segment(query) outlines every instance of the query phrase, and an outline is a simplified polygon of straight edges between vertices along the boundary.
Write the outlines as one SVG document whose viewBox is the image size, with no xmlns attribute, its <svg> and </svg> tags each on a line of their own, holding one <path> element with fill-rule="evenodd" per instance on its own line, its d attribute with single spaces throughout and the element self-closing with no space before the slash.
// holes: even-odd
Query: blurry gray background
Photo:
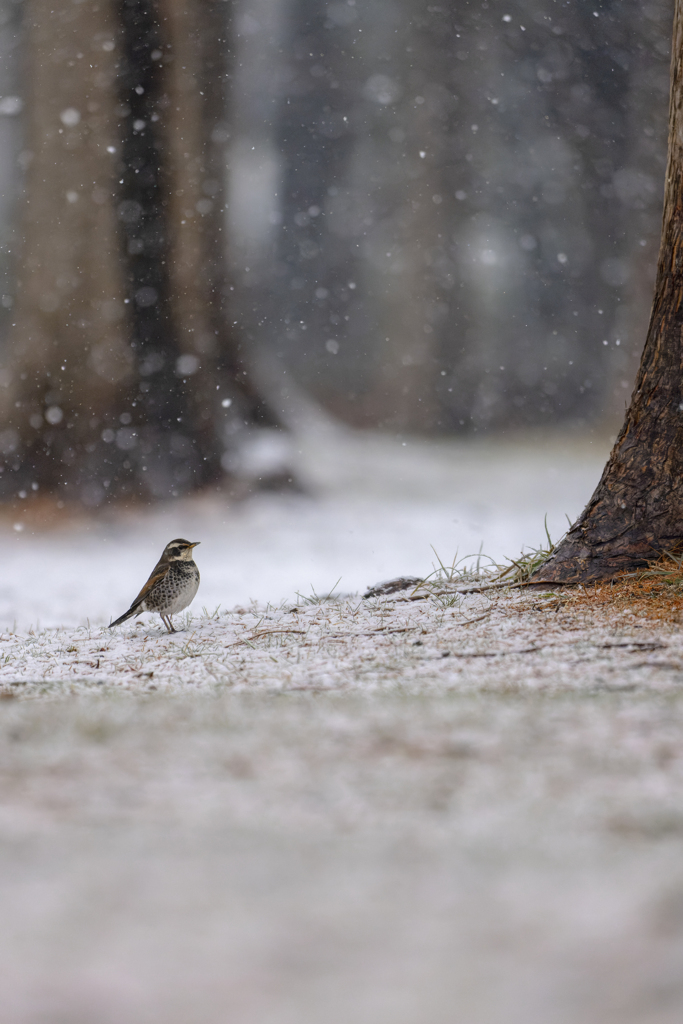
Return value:
<svg viewBox="0 0 683 1024">
<path fill-rule="evenodd" d="M 231 289 L 229 315 L 248 359 L 269 355 L 334 416 L 352 425 L 447 433 L 536 424 L 618 422 L 628 398 L 646 329 L 657 250 L 666 147 L 668 71 L 672 6 L 669 0 L 560 4 L 545 0 L 435 4 L 411 1 L 236 0 L 225 7 L 230 69 L 221 139 L 225 147 L 225 200 L 210 216 L 225 218 Z M 3 1 L 0 10 L 0 226 L 1 334 L 7 336 L 19 259 L 22 170 L 31 159 L 21 142 L 26 83 L 34 72 L 22 49 L 22 3 Z"/>
<path fill-rule="evenodd" d="M 646 331 L 657 250 L 665 159 L 671 3 L 559 4 L 549 2 L 421 4 L 412 1 L 323 4 L 305 0 L 284 4 L 262 1 L 237 5 L 234 133 L 229 153 L 234 274 L 240 283 L 241 321 L 250 339 L 271 346 L 307 387 L 340 417 L 354 423 L 448 432 L 622 414 Z"/>
</svg>

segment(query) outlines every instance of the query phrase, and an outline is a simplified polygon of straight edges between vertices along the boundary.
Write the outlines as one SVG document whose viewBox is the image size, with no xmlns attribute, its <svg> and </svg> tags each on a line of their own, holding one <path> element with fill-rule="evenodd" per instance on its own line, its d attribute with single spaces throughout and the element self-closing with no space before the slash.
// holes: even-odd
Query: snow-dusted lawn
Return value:
<svg viewBox="0 0 683 1024">
<path fill-rule="evenodd" d="M 683 667 L 683 641 L 677 626 L 656 626 L 627 609 L 617 612 L 595 611 L 572 594 L 492 592 L 426 598 L 408 591 L 385 598 L 364 600 L 357 597 L 250 607 L 195 617 L 190 613 L 177 617 L 178 632 L 169 635 L 156 616 L 129 622 L 113 631 L 105 627 L 56 628 L 0 635 L 0 692 L 7 697 L 61 699 L 74 694 L 160 691 L 177 696 L 191 690 L 218 694 L 293 691 L 427 694 L 431 692 L 588 692 L 638 689 L 676 692 Z"/>
<path fill-rule="evenodd" d="M 539 540 L 545 511 L 553 532 L 586 501 L 599 472 L 605 448 L 591 461 L 589 447 L 422 446 L 415 458 L 371 439 L 335 448 L 339 483 L 329 482 L 324 460 L 306 462 L 318 498 L 261 499 L 226 510 L 217 498 L 115 521 L 18 531 L 5 568 L 0 643 L 0 1021 L 12 1024 L 681 1024 L 683 1004 L 683 642 L 675 615 L 655 618 L 641 605 L 606 608 L 577 594 L 501 593 L 410 600 L 409 592 L 367 602 L 356 596 L 315 602 L 309 584 L 324 594 L 341 574 L 346 594 L 386 576 L 429 572 L 433 545 L 446 557 L 480 539 L 497 557 Z M 128 604 L 167 539 L 179 533 L 201 540 L 202 591 L 181 632 L 170 636 L 149 616 L 110 632 L 101 624 Z M 104 583 L 93 584 L 87 573 L 99 551 Z M 461 519 L 469 504 L 478 508 L 476 523 Z"/>
<path fill-rule="evenodd" d="M 0 701 L 0 955 L 3 965 L 3 1021 L 168 1024 L 319 1024 L 452 1024 L 679 1024 L 683 1007 L 683 648 L 678 625 L 655 625 L 627 610 L 615 616 L 537 594 L 465 597 L 454 609 L 432 600 L 336 601 L 294 607 L 246 609 L 190 622 L 185 633 L 167 636 L 155 625 L 109 632 L 76 628 L 1 638 L 0 690 L 15 697 Z"/>
<path fill-rule="evenodd" d="M 566 529 L 566 517 L 578 514 L 598 481 L 609 445 L 608 438 L 534 435 L 468 442 L 406 440 L 320 428 L 301 437 L 293 454 L 307 495 L 258 495 L 245 502 L 230 502 L 222 496 L 179 502 L 149 511 L 54 521 L 47 530 L 27 502 L 18 502 L 17 512 L 0 524 L 3 558 L 0 576 L 0 629 L 110 622 L 129 606 L 169 540 L 178 536 L 202 542 L 195 555 L 203 578 L 193 609 L 229 608 L 255 600 L 262 604 L 294 600 L 296 593 L 327 593 L 337 584 L 337 592 L 358 593 L 379 580 L 406 574 L 421 576 L 431 571 L 435 549 L 444 560 L 483 549 L 494 559 L 517 555 L 522 545 L 535 545 L 544 539 L 544 515 L 555 539 Z"/>
</svg>

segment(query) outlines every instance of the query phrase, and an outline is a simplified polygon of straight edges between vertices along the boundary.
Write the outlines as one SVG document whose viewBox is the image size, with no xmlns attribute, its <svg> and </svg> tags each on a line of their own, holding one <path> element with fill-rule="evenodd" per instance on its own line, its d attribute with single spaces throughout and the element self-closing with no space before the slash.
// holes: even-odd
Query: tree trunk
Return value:
<svg viewBox="0 0 683 1024">
<path fill-rule="evenodd" d="M 23 213 L 22 240 L 9 363 L 3 376 L 1 448 L 7 489 L 66 486 L 77 457 L 88 501 L 87 480 L 96 448 L 103 447 L 101 410 L 120 406 L 133 370 L 133 359 L 126 335 L 114 203 L 119 152 L 115 111 L 117 24 L 105 4 L 54 5 L 42 0 L 32 0 L 25 11 L 28 116 L 26 127 L 26 201 Z"/>
<path fill-rule="evenodd" d="M 625 570 L 646 564 L 665 550 L 680 549 L 683 544 L 683 290 L 683 0 L 675 0 L 669 124 L 669 148 L 662 233 L 653 307 L 644 352 L 626 419 L 594 495 L 553 556 L 533 577 L 533 583 L 575 583 L 611 578 Z"/>
<path fill-rule="evenodd" d="M 31 490 L 32 485 L 97 506 L 106 496 L 171 497 L 218 480 L 227 464 L 225 454 L 246 424 L 268 421 L 268 414 L 247 380 L 225 307 L 228 286 L 224 254 L 223 151 L 227 135 L 219 126 L 225 110 L 229 18 L 226 4 L 213 0 L 117 0 L 52 8 L 43 0 L 31 0 L 27 16 L 27 146 L 33 158 L 28 170 L 16 312 L 5 372 L 0 447 L 4 494 Z"/>
</svg>

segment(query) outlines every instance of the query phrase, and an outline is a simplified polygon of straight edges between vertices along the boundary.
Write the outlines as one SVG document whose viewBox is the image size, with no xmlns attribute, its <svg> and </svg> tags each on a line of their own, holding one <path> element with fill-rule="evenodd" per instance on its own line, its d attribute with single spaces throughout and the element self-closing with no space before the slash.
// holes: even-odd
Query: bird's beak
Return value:
<svg viewBox="0 0 683 1024">
<path fill-rule="evenodd" d="M 199 545 L 202 542 L 194 542 L 189 545 L 190 548 L 193 548 Z"/>
</svg>

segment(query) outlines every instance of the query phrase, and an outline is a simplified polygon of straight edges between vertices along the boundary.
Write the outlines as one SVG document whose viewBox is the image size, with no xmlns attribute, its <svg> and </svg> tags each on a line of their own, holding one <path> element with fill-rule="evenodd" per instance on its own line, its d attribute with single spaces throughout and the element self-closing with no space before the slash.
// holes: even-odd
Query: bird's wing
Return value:
<svg viewBox="0 0 683 1024">
<path fill-rule="evenodd" d="M 131 610 L 142 603 L 156 586 L 164 579 L 168 572 L 170 567 L 168 562 L 160 562 L 154 569 L 143 587 L 130 606 Z"/>
</svg>

